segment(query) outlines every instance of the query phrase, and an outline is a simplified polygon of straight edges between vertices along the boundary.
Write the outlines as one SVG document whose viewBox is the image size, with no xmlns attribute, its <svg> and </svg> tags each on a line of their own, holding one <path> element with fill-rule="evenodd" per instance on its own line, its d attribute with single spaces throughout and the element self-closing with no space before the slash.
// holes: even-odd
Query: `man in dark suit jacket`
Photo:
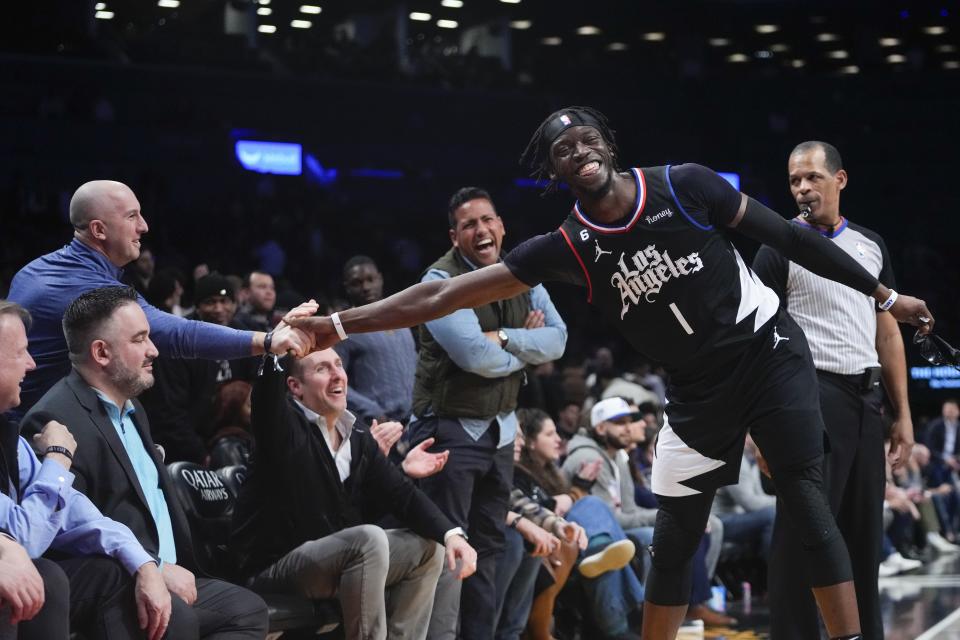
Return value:
<svg viewBox="0 0 960 640">
<path fill-rule="evenodd" d="M 240 556 L 241 570 L 254 589 L 273 592 L 295 591 L 313 598 L 338 597 L 342 606 L 346 638 L 416 640 L 426 636 L 437 581 L 444 561 L 438 542 L 445 544 L 448 567 L 455 573 L 457 560 L 462 561 L 458 576 L 464 578 L 475 571 L 477 556 L 460 529 L 396 467 L 385 458 L 376 441 L 346 409 L 347 377 L 336 351 L 326 348 L 297 361 L 287 357 L 280 366 L 268 358 L 261 378 L 255 383 L 252 404 L 252 426 L 257 444 L 252 471 L 242 489 L 234 517 L 233 546 Z M 395 516 L 406 529 L 383 529 L 376 525 L 386 513 Z"/>
<path fill-rule="evenodd" d="M 72 628 L 91 640 L 100 640 L 109 626 L 109 639 L 146 638 L 157 640 L 165 633 L 171 609 L 171 598 L 156 563 L 126 526 L 103 517 L 90 500 L 73 487 L 74 476 L 70 471 L 77 444 L 65 426 L 51 420 L 31 444 L 46 455 L 42 465 L 20 432 L 18 424 L 8 421 L 3 412 L 20 404 L 20 384 L 26 372 L 36 367 L 28 351 L 27 328 L 32 320 L 28 312 L 17 304 L 0 299 L 0 640 L 66 640 Z M 38 556 L 55 551 L 57 562 Z"/>
<path fill-rule="evenodd" d="M 933 460 L 944 465 L 956 474 L 960 469 L 960 429 L 960 407 L 956 399 L 948 399 L 943 402 L 941 417 L 930 422 L 926 429 L 925 439 Z"/>
<path fill-rule="evenodd" d="M 51 417 L 69 425 L 78 446 L 72 470 L 76 477 L 74 487 L 85 493 L 104 514 L 128 526 L 148 552 L 157 559 L 173 602 L 168 638 L 264 638 L 268 627 L 267 608 L 262 599 L 248 590 L 217 580 L 199 577 L 183 566 L 195 567 L 187 520 L 171 487 L 163 462 L 152 440 L 147 417 L 136 396 L 153 383 L 152 362 L 158 353 L 149 337 L 149 325 L 131 287 L 105 287 L 82 294 L 66 309 L 63 324 L 74 370 L 49 390 L 24 419 L 23 433 L 36 434 Z"/>
</svg>

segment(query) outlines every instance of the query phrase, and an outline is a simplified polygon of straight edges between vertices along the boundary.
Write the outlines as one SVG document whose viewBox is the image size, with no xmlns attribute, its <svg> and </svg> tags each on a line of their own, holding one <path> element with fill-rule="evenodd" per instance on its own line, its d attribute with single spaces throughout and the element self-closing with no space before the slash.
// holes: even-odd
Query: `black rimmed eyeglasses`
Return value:
<svg viewBox="0 0 960 640">
<path fill-rule="evenodd" d="M 913 343 L 918 346 L 922 357 L 933 365 L 944 365 L 953 367 L 960 370 L 960 350 L 953 347 L 942 338 L 932 333 L 925 335 L 921 335 L 919 331 L 914 335 Z"/>
</svg>

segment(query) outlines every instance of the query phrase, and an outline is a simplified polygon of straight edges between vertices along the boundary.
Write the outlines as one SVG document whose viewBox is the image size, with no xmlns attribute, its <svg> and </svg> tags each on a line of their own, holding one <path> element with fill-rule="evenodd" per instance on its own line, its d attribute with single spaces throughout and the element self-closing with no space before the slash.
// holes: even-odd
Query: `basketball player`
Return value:
<svg viewBox="0 0 960 640">
<path fill-rule="evenodd" d="M 550 190 L 563 181 L 579 200 L 559 230 L 523 242 L 500 263 L 447 280 L 418 284 L 387 299 L 330 316 L 292 321 L 298 327 L 312 330 L 320 349 L 354 333 L 412 326 L 454 311 L 513 297 L 544 281 L 561 281 L 584 286 L 588 300 L 644 355 L 663 364 L 671 378 L 665 424 L 658 438 L 652 485 L 661 505 L 656 524 L 643 619 L 643 639 L 673 640 L 685 615 L 690 588 L 690 561 L 702 536 L 716 487 L 736 483 L 746 430 L 750 432 L 767 459 L 779 494 L 802 543 L 807 584 L 811 586 L 831 639 L 859 637 L 859 619 L 848 552 L 822 492 L 823 421 L 819 413 L 817 379 L 803 332 L 780 307 L 778 297 L 752 274 L 726 235 L 733 230 L 772 247 L 813 272 L 871 296 L 897 319 L 931 330 L 934 322 L 923 301 L 889 290 L 841 250 L 817 234 L 791 224 L 755 200 L 738 192 L 711 170 L 696 164 L 621 170 L 614 136 L 604 116 L 592 108 L 570 107 L 551 114 L 538 128 L 523 155 L 538 177 L 550 178 Z"/>
</svg>

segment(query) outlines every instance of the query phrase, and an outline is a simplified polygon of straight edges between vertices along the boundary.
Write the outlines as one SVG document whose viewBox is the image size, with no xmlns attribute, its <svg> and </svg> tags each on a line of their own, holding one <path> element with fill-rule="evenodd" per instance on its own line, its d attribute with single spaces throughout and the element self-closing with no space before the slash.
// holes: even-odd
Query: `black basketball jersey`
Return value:
<svg viewBox="0 0 960 640">
<path fill-rule="evenodd" d="M 577 203 L 559 230 L 584 272 L 589 302 L 596 306 L 639 352 L 663 364 L 678 381 L 699 377 L 739 352 L 778 311 L 779 301 L 775 293 L 759 281 L 721 230 L 715 229 L 706 215 L 690 216 L 679 201 L 671 183 L 669 166 L 632 169 L 638 192 L 633 214 L 618 226 L 605 226 L 588 219 Z"/>
</svg>

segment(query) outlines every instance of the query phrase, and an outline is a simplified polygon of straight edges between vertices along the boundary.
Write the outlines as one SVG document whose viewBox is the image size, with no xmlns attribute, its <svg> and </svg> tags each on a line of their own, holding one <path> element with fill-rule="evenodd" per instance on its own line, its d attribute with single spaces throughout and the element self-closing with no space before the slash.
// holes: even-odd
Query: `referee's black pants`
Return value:
<svg viewBox="0 0 960 640">
<path fill-rule="evenodd" d="M 883 640 L 883 633 L 878 588 L 878 573 L 883 533 L 882 514 L 885 479 L 884 428 L 881 417 L 881 395 L 878 388 L 865 392 L 861 391 L 860 376 L 842 376 L 817 370 L 821 408 L 829 439 L 829 450 L 824 459 L 824 489 L 851 558 L 863 640 Z M 778 500 L 769 567 L 769 592 L 772 640 L 807 640 L 820 637 L 816 603 L 803 578 L 804 568 L 799 564 L 804 555 L 796 552 L 800 544 L 796 527 L 791 526 Z"/>
</svg>

